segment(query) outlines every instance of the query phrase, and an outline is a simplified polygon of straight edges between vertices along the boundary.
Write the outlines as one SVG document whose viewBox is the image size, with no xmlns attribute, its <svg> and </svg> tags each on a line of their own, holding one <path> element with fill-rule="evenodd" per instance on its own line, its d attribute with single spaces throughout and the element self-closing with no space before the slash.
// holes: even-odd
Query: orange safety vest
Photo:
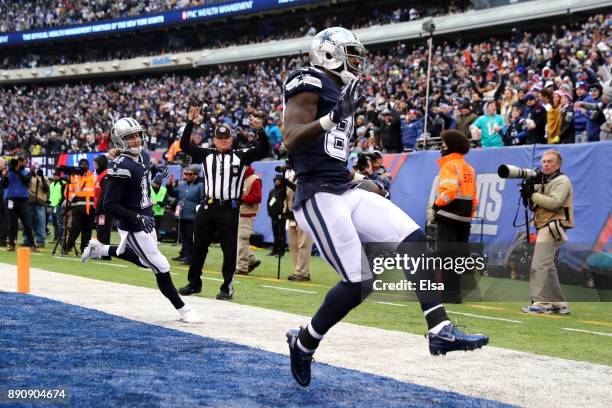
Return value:
<svg viewBox="0 0 612 408">
<path fill-rule="evenodd" d="M 67 199 L 71 202 L 73 206 L 78 205 L 86 205 L 86 213 L 89 214 L 90 206 L 93 205 L 94 189 L 95 184 L 94 181 L 94 175 L 90 170 L 84 175 L 71 175 L 69 184 L 65 192 L 67 195 Z"/>
<path fill-rule="evenodd" d="M 478 204 L 476 182 L 476 174 L 474 170 L 465 160 L 463 155 L 459 153 L 452 153 L 439 159 L 437 162 L 440 168 L 437 191 L 437 197 L 434 204 L 437 205 L 436 218 L 442 220 L 466 223 L 471 223 L 471 220 L 475 214 Z"/>
<path fill-rule="evenodd" d="M 173 163 L 176 155 L 177 153 L 183 151 L 180 147 L 180 139 L 178 139 L 173 143 L 172 143 L 167 153 L 166 158 L 168 162 Z"/>
</svg>

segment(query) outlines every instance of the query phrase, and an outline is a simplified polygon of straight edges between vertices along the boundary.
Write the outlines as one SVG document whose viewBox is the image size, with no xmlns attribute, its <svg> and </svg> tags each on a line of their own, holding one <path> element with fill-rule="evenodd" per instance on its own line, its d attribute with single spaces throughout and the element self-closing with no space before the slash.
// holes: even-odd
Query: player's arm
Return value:
<svg viewBox="0 0 612 408">
<path fill-rule="evenodd" d="M 122 205 L 121 204 L 121 197 L 125 194 L 129 194 L 130 183 L 129 182 L 129 178 L 125 177 L 110 177 L 103 203 L 103 212 L 112 216 L 118 219 L 124 219 L 133 220 L 137 218 L 137 213 L 129 210 Z"/>
<path fill-rule="evenodd" d="M 359 84 L 355 80 L 346 86 L 340 95 L 334 107 L 327 115 L 315 120 L 319 100 L 319 96 L 312 92 L 299 92 L 290 97 L 286 105 L 285 118 L 285 134 L 284 138 L 286 147 L 290 151 L 297 148 L 314 142 L 326 132 L 330 130 L 343 120 L 350 116 L 354 115 L 355 111 L 362 105 L 365 100 L 365 96 L 356 97 L 356 92 Z M 285 89 L 287 93 L 290 84 L 287 84 Z"/>
<path fill-rule="evenodd" d="M 283 137 L 286 148 L 290 151 L 294 150 L 299 146 L 304 146 L 312 143 L 322 136 L 325 132 L 319 120 L 315 120 L 319 98 L 317 94 L 310 92 L 302 92 L 289 99 L 285 108 L 284 119 L 285 128 Z"/>
</svg>

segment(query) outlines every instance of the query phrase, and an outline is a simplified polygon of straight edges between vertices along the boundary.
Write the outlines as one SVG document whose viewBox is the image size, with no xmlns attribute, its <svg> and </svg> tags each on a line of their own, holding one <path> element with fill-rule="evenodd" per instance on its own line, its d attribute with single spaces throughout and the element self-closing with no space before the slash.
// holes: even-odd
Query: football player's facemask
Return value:
<svg viewBox="0 0 612 408">
<path fill-rule="evenodd" d="M 131 118 L 120 118 L 113 126 L 111 133 L 111 139 L 115 147 L 123 153 L 127 153 L 136 156 L 143 150 L 146 144 L 144 128 L 135 120 Z"/>
<path fill-rule="evenodd" d="M 345 85 L 356 79 L 366 77 L 369 73 L 370 65 L 369 60 L 365 57 L 366 51 L 363 45 L 355 36 L 352 32 L 341 27 L 332 27 L 319 32 L 312 40 L 309 54 L 310 62 L 313 66 L 317 66 L 322 67 L 339 76 Z"/>
</svg>

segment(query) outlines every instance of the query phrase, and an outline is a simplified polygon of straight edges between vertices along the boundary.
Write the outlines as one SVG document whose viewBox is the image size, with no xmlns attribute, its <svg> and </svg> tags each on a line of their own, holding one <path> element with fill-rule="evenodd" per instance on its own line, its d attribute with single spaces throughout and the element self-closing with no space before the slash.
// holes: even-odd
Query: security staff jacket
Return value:
<svg viewBox="0 0 612 408">
<path fill-rule="evenodd" d="M 89 171 L 84 175 L 72 175 L 71 174 L 67 192 L 67 199 L 72 202 L 72 206 L 79 206 L 84 205 L 86 208 L 86 213 L 90 214 L 90 208 L 93 204 L 94 191 L 95 185 L 93 173 Z"/>
<path fill-rule="evenodd" d="M 465 223 L 469 224 L 476 211 L 478 204 L 476 182 L 476 175 L 474 170 L 465 160 L 463 155 L 459 153 L 451 153 L 439 159 L 437 162 L 440 168 L 437 191 L 437 197 L 434 204 L 434 210 L 436 210 L 436 220 L 454 223 Z"/>
</svg>

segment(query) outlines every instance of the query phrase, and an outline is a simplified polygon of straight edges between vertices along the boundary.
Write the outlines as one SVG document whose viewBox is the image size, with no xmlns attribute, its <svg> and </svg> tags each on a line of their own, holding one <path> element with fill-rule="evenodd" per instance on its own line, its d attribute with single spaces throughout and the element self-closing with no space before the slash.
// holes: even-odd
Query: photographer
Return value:
<svg viewBox="0 0 612 408">
<path fill-rule="evenodd" d="M 267 206 L 268 216 L 271 218 L 274 241 L 271 252 L 267 256 L 275 256 L 280 254 L 284 251 L 283 244 L 284 240 L 281 235 L 285 233 L 282 223 L 284 219 L 283 216 L 284 202 L 286 198 L 286 180 L 282 174 L 277 174 L 274 178 L 274 186 L 270 191 L 267 201 Z"/>
<path fill-rule="evenodd" d="M 35 245 L 33 234 L 27 215 L 27 201 L 29 197 L 29 189 L 30 174 L 25 168 L 25 158 L 20 157 L 17 159 L 11 159 L 9 166 L 9 170 L 4 169 L 2 183 L 4 190 L 6 214 L 8 219 L 9 229 L 9 246 L 8 251 L 15 251 L 15 243 L 18 233 L 18 219 L 22 222 L 25 240 L 31 244 L 31 250 L 34 252 L 39 252 Z"/>
<path fill-rule="evenodd" d="M 49 183 L 47 179 L 44 175 L 42 169 L 36 169 L 35 176 L 31 177 L 29 185 L 28 216 L 35 234 L 36 244 L 39 247 L 44 247 L 45 242 L 47 218 L 46 213 L 46 208 L 49 198 Z M 25 241 L 27 246 L 31 245 L 33 243 Z"/>
<path fill-rule="evenodd" d="M 94 211 L 93 207 L 94 189 L 94 178 L 93 174 L 89 169 L 89 161 L 84 158 L 79 161 L 79 167 L 75 174 L 70 175 L 67 192 L 67 199 L 71 204 L 71 215 L 72 219 L 70 229 L 70 235 L 63 253 L 68 253 L 70 249 L 74 247 L 77 238 L 82 233 L 80 246 L 81 252 L 86 248 L 89 242 L 93 228 L 94 222 Z"/>
<path fill-rule="evenodd" d="M 573 214 L 573 199 L 572 184 L 568 177 L 561 172 L 562 159 L 560 153 L 554 150 L 547 150 L 543 155 L 541 160 L 542 168 L 541 184 L 526 182 L 521 189 L 521 197 L 530 200 L 534 215 L 533 222 L 537 230 L 537 237 L 533 257 L 530 276 L 530 293 L 532 300 L 532 305 L 521 308 L 523 312 L 534 314 L 555 312 L 562 314 L 569 314 L 569 308 L 561 289 L 555 263 L 555 257 L 559 248 L 568 239 L 564 229 L 573 227 L 574 223 Z"/>
<path fill-rule="evenodd" d="M 353 178 L 356 180 L 370 179 L 373 174 L 373 172 L 370 155 L 366 153 L 361 153 L 357 155 L 357 159 L 353 165 L 353 169 L 355 173 Z"/>
</svg>

